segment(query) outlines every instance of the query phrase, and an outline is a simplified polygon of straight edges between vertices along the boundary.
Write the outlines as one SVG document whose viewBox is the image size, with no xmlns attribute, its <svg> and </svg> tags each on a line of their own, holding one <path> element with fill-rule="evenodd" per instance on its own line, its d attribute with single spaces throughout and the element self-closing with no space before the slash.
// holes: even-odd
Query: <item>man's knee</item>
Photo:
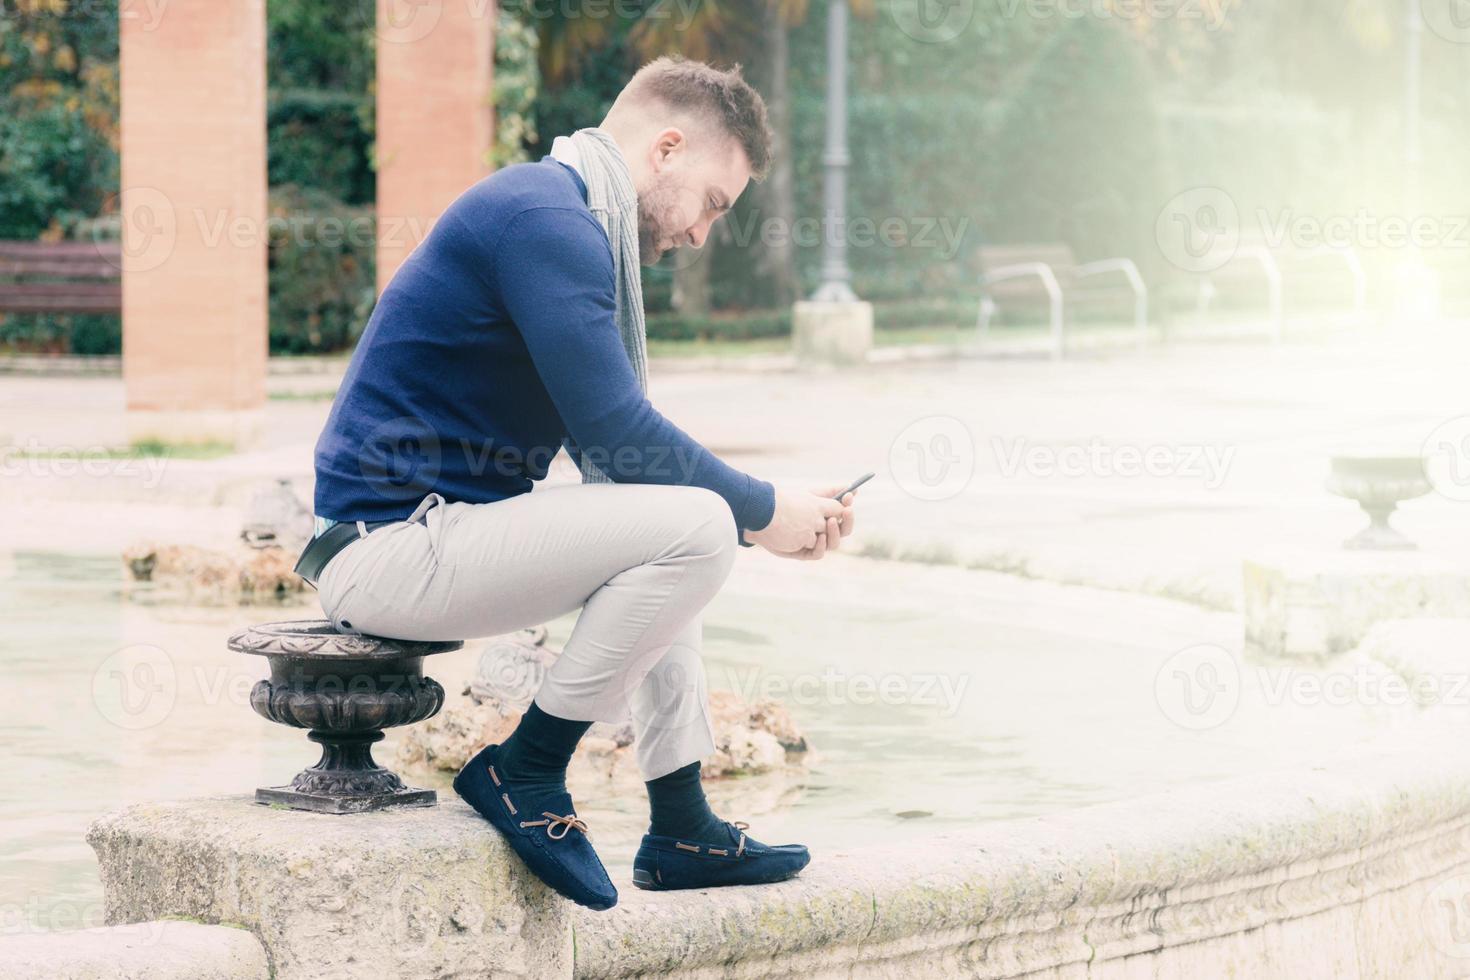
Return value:
<svg viewBox="0 0 1470 980">
<path fill-rule="evenodd" d="M 732 549 L 738 546 L 738 531 L 731 509 L 722 496 L 705 488 L 688 488 L 695 492 L 698 502 L 700 541 L 712 551 L 734 553 Z"/>
<path fill-rule="evenodd" d="M 684 529 L 681 543 L 684 554 L 708 559 L 708 564 L 717 571 L 722 582 L 732 567 L 738 548 L 738 530 L 729 506 L 719 494 L 702 487 L 680 487 L 678 496 L 681 507 L 681 524 Z"/>
</svg>

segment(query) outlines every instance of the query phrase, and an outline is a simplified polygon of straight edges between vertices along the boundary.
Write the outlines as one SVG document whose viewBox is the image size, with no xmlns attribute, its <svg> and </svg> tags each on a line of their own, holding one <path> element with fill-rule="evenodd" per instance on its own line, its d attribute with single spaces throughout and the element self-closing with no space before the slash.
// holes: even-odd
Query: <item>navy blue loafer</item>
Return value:
<svg viewBox="0 0 1470 980">
<path fill-rule="evenodd" d="M 772 883 L 793 877 L 810 862 L 810 853 L 804 845 L 796 844 L 774 846 L 764 844 L 747 836 L 744 832 L 749 824 L 738 821 L 723 823 L 730 840 L 718 844 L 645 834 L 634 861 L 633 882 L 637 887 L 651 890 L 695 888 Z"/>
<path fill-rule="evenodd" d="M 598 911 L 615 906 L 618 894 L 588 837 L 588 826 L 575 815 L 570 795 L 563 790 L 550 793 L 518 791 L 514 782 L 503 777 L 498 758 L 499 744 L 486 746 L 464 766 L 452 783 L 456 792 L 505 837 L 515 852 L 538 878 L 568 899 Z"/>
</svg>

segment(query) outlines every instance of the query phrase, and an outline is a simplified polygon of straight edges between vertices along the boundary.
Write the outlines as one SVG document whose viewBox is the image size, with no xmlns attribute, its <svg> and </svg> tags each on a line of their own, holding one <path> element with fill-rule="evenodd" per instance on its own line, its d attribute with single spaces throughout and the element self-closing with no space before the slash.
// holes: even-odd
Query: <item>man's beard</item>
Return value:
<svg viewBox="0 0 1470 980">
<path fill-rule="evenodd" d="M 640 263 L 650 267 L 658 262 L 663 253 L 660 249 L 660 244 L 675 237 L 668 229 L 672 223 L 671 217 L 676 214 L 679 189 L 669 175 L 659 174 L 653 177 L 648 185 L 638 196 L 638 220 Z"/>
</svg>

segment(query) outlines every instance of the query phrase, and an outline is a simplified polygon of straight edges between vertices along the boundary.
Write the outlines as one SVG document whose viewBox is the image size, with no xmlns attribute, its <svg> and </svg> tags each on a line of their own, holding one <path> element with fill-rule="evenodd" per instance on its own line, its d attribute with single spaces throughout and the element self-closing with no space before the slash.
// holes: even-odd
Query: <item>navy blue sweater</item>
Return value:
<svg viewBox="0 0 1470 980">
<path fill-rule="evenodd" d="M 474 184 L 453 202 L 385 288 L 359 341 L 315 451 L 315 514 L 338 521 L 405 519 L 422 496 L 437 491 L 449 501 L 492 502 L 531 491 L 563 444 L 574 460 L 583 452 L 617 483 L 691 484 L 715 491 L 729 504 L 738 529 L 763 529 L 774 515 L 773 485 L 730 467 L 659 413 L 643 395 L 616 327 L 613 258 L 607 235 L 586 206 L 585 186 L 576 171 L 546 156 L 539 162 L 509 166 Z"/>
</svg>

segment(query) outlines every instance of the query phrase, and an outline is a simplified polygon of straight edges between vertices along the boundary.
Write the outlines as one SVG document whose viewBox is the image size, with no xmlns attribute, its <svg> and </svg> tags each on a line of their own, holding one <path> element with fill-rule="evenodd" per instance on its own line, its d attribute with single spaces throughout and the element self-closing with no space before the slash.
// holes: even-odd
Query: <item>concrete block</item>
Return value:
<svg viewBox="0 0 1470 980">
<path fill-rule="evenodd" d="M 798 363 L 807 366 L 864 364 L 873 344 L 873 313 L 871 304 L 863 302 L 802 301 L 795 303 L 793 321 L 793 342 Z"/>
<path fill-rule="evenodd" d="M 72 931 L 31 933 L 0 938 L 0 975 L 9 980 L 269 980 L 269 964 L 263 946 L 248 930 L 177 920 L 154 920 L 118 926 Z"/>
<path fill-rule="evenodd" d="M 1377 621 L 1421 617 L 1470 617 L 1470 567 L 1420 552 L 1334 551 L 1288 553 L 1244 562 L 1244 611 L 1246 644 L 1253 652 L 1274 658 L 1321 659 L 1352 649 Z"/>
<path fill-rule="evenodd" d="M 142 921 L 173 915 L 240 924 L 255 932 L 268 952 L 278 980 L 468 976 L 553 978 L 571 976 L 571 939 L 566 902 L 530 874 L 491 827 L 461 801 L 449 799 L 429 809 L 391 809 L 352 815 L 331 815 L 268 807 L 245 795 L 138 804 L 98 818 L 87 837 L 99 857 L 108 924 Z"/>
</svg>

